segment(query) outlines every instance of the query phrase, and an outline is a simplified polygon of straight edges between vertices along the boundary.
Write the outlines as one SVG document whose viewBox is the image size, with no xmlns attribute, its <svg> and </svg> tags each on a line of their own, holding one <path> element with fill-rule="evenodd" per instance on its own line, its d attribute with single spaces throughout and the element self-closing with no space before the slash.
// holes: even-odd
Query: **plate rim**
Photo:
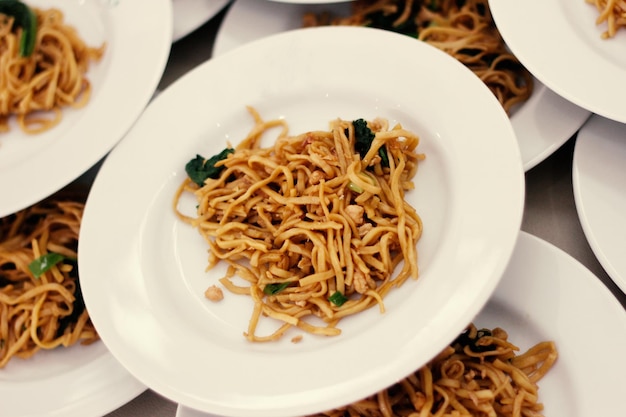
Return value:
<svg viewBox="0 0 626 417">
<path fill-rule="evenodd" d="M 606 126 L 616 126 L 622 133 L 626 133 L 626 125 L 594 114 L 580 130 L 574 149 L 572 168 L 573 195 L 578 217 L 584 234 L 591 249 L 598 261 L 611 280 L 617 285 L 622 292 L 626 293 L 626 271 L 621 271 L 616 268 L 606 251 L 608 243 L 596 233 L 597 229 L 593 225 L 597 220 L 590 218 L 587 211 L 589 201 L 586 197 L 588 191 L 586 182 L 583 178 L 585 174 L 580 165 L 592 158 L 591 153 L 583 151 L 583 145 L 586 149 L 591 140 L 594 144 L 593 149 L 597 149 L 604 141 L 613 140 L 614 136 L 610 138 L 600 136 L 596 131 Z"/>
<path fill-rule="evenodd" d="M 194 10 L 195 17 L 193 21 L 184 21 L 180 19 L 181 10 L 198 4 L 197 0 L 172 0 L 173 6 L 173 28 L 172 43 L 176 42 L 186 37 L 209 21 L 223 10 L 232 0 L 206 0 L 199 3 L 205 3 L 205 7 L 199 7 Z"/>
<path fill-rule="evenodd" d="M 101 350 L 92 360 L 74 368 L 65 368 L 62 373 L 49 376 L 34 382 L 21 380 L 16 383 L 8 379 L 0 380 L 0 386 L 3 390 L 3 395 L 9 395 L 3 402 L 2 414 L 7 413 L 15 417 L 97 417 L 113 411 L 127 403 L 146 391 L 147 387 L 132 376 L 106 349 L 101 340 L 95 341 L 99 346 L 82 346 L 78 344 L 68 348 L 56 348 L 77 350 L 85 348 Z M 25 399 L 31 398 L 34 389 L 40 392 L 38 401 L 33 401 L 31 406 Z M 20 367 L 28 366 L 29 359 L 23 359 L 16 358 L 15 361 L 21 361 Z M 45 412 L 41 409 L 42 403 L 46 406 Z M 53 354 L 51 359 L 56 359 L 53 352 L 45 352 Z M 80 378 L 76 377 L 80 372 Z"/>
<path fill-rule="evenodd" d="M 604 58 L 596 50 L 608 45 L 601 42 L 626 40 L 624 34 L 618 32 L 618 39 L 602 40 L 595 24 L 596 13 L 592 5 L 581 0 L 573 5 L 577 8 L 589 8 L 585 13 L 589 14 L 588 27 L 581 29 L 585 36 L 595 36 L 582 43 L 579 38 L 581 31 L 574 29 L 563 13 L 559 13 L 559 3 L 563 0 L 552 0 L 542 3 L 542 13 L 530 12 L 538 8 L 526 3 L 520 8 L 516 3 L 503 0 L 489 0 L 493 17 L 508 45 L 522 63 L 531 73 L 552 90 L 569 101 L 591 112 L 622 123 L 626 122 L 626 112 L 619 98 L 626 94 L 626 83 L 618 83 L 626 77 L 626 68 L 620 67 Z M 610 102 L 605 99 L 606 95 L 599 91 L 615 90 L 616 84 L 621 86 Z M 549 55 L 558 59 L 545 59 L 547 55 L 541 50 L 560 51 Z M 529 21 L 533 22 L 534 30 L 529 34 L 527 27 Z M 605 65 L 590 65 L 590 61 L 597 62 L 598 57 Z M 583 68 L 584 72 L 572 72 L 573 68 Z M 583 83 L 581 77 L 587 74 L 594 74 L 585 78 Z M 535 48 L 539 40 L 543 48 Z M 594 47 L 589 46 L 589 42 L 594 43 Z"/>
</svg>

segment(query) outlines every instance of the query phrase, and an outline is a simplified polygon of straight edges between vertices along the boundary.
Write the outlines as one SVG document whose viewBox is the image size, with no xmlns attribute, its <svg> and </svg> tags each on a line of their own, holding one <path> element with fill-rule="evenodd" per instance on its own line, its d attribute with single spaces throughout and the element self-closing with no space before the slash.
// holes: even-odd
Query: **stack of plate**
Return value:
<svg viewBox="0 0 626 417">
<path fill-rule="evenodd" d="M 626 259 L 623 255 L 626 250 L 626 218 L 623 214 L 626 210 L 626 163 L 626 107 L 623 102 L 626 95 L 626 29 L 618 30 L 614 37 L 605 39 L 602 34 L 607 28 L 606 23 L 595 25 L 599 13 L 594 4 L 583 1 L 572 2 L 561 0 L 543 1 L 533 0 L 524 4 L 502 0 L 489 0 L 493 16 L 505 40 L 524 65 L 550 88 L 568 100 L 592 112 L 592 116 L 580 130 L 576 143 L 573 165 L 573 180 L 575 201 L 583 230 L 592 249 L 602 266 L 622 291 L 626 291 Z"/>
</svg>

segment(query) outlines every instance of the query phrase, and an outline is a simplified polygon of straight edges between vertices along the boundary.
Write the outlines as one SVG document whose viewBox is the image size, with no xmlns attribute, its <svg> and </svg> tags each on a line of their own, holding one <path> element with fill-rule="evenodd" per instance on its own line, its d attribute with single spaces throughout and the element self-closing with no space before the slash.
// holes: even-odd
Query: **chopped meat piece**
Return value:
<svg viewBox="0 0 626 417">
<path fill-rule="evenodd" d="M 359 236 L 363 237 L 364 236 L 370 231 L 373 229 L 373 225 L 370 223 L 365 223 L 358 228 Z"/>
<path fill-rule="evenodd" d="M 312 172 L 309 178 L 309 182 L 314 185 L 318 184 L 321 180 L 325 178 L 325 173 L 319 170 L 316 170 Z"/>
<path fill-rule="evenodd" d="M 358 225 L 362 224 L 364 220 L 363 217 L 364 213 L 364 209 L 362 206 L 356 205 L 352 204 L 354 205 L 348 205 L 345 210 L 347 215 Z"/>
<path fill-rule="evenodd" d="M 368 283 L 364 273 L 357 269 L 354 273 L 354 278 L 353 282 L 355 290 L 359 293 L 362 294 L 366 293 L 369 289 Z"/>
<path fill-rule="evenodd" d="M 205 292 L 205 297 L 210 300 L 213 301 L 219 301 L 223 299 L 224 298 L 223 291 L 218 287 L 214 285 L 211 285 Z"/>
</svg>

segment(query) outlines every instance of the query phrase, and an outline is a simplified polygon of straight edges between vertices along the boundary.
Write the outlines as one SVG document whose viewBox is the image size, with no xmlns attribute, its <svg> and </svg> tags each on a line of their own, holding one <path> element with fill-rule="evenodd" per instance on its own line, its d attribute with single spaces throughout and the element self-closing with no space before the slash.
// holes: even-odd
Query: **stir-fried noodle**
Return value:
<svg viewBox="0 0 626 417">
<path fill-rule="evenodd" d="M 315 415 L 315 417 L 393 417 L 397 416 L 412 417 L 542 417 L 543 406 L 538 397 L 538 381 L 545 376 L 557 359 L 558 354 L 554 343 L 550 341 L 540 342 L 521 354 L 516 353 L 520 349 L 509 341 L 507 333 L 501 328 L 479 330 L 471 324 L 465 333 L 430 362 L 398 383 L 369 397 L 344 407 Z"/>
<path fill-rule="evenodd" d="M 331 24 L 342 25 L 369 26 L 394 31 L 418 38 L 448 53 L 474 72 L 487 86 L 498 99 L 509 115 L 514 106 L 525 101 L 530 97 L 533 87 L 533 79 L 531 75 L 508 49 L 494 23 L 487 0 L 439 0 L 429 1 L 407 0 L 354 0 L 351 15 L 346 17 L 307 13 L 303 18 L 303 25 L 307 27 Z"/>
<path fill-rule="evenodd" d="M 19 50 L 20 38 L 23 34 L 23 29 L 15 26 L 15 18 L 0 14 L 0 132 L 10 131 L 10 118 L 14 116 L 19 127 L 26 133 L 37 133 L 45 131 L 58 124 L 62 118 L 62 109 L 66 107 L 80 108 L 86 105 L 90 99 L 91 85 L 86 75 L 89 65 L 94 61 L 100 60 L 104 52 L 105 46 L 94 48 L 86 45 L 74 28 L 64 23 L 64 15 L 60 10 L 52 8 L 47 10 L 32 8 L 37 17 L 37 31 L 34 52 L 29 56 L 21 56 Z"/>
<path fill-rule="evenodd" d="M 97 340 L 98 336 L 89 318 L 80 294 L 76 263 L 78 238 L 84 203 L 75 199 L 52 198 L 19 212 L 0 219 L 0 368 L 4 367 L 12 357 L 28 358 L 41 349 L 52 349 L 58 346 L 69 346 L 79 342 L 87 343 Z"/>
<path fill-rule="evenodd" d="M 418 277 L 416 244 L 422 233 L 421 218 L 404 198 L 405 191 L 413 189 L 412 179 L 423 156 L 415 152 L 420 138 L 400 125 L 390 127 L 385 119 L 377 119 L 369 122 L 334 120 L 330 130 L 308 132 L 294 136 L 289 136 L 287 124 L 284 119 L 265 121 L 250 107 L 256 125 L 241 143 L 216 164 L 222 170 L 214 177 L 194 182 L 188 177 L 182 183 L 174 200 L 174 208 L 181 219 L 199 230 L 210 247 L 209 269 L 222 260 L 229 264 L 228 274 L 219 281 L 229 291 L 250 296 L 255 305 L 246 336 L 251 341 L 277 340 L 291 327 L 297 327 L 307 332 L 325 335 L 336 335 L 341 332 L 337 325 L 340 319 L 377 305 L 384 310 L 383 298 L 390 290 L 403 284 L 408 277 Z M 269 316 L 283 323 L 274 333 L 264 336 L 255 334 L 261 316 Z M 185 216 L 179 206 L 181 196 L 189 192 L 197 203 L 197 216 Z M 261 136 L 272 128 L 281 128 L 274 146 L 261 147 Z M 372 133 L 371 146 L 362 147 L 361 138 Z M 246 285 L 237 285 L 235 275 L 246 281 Z M 196 160 L 203 164 L 206 160 L 198 155 Z"/>
<path fill-rule="evenodd" d="M 598 25 L 605 23 L 607 28 L 600 36 L 604 39 L 613 38 L 620 28 L 626 28 L 626 0 L 585 0 L 586 2 L 595 6 L 598 12 L 598 16 L 595 23 Z"/>
</svg>

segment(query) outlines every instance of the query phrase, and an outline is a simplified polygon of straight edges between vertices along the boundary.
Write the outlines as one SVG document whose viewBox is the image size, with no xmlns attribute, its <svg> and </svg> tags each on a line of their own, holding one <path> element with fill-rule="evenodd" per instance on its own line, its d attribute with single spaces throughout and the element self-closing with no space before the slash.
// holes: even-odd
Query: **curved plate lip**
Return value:
<svg viewBox="0 0 626 417">
<path fill-rule="evenodd" d="M 191 33 L 210 20 L 229 4 L 231 0 L 171 0 L 173 5 L 173 33 L 172 42 L 178 41 Z"/>
<path fill-rule="evenodd" d="M 619 387 L 612 382 L 626 371 L 626 360 L 614 360 L 621 357 L 626 345 L 626 335 L 624 331 L 612 333 L 614 343 L 608 344 L 610 351 L 603 356 L 594 341 L 579 336 L 597 331 L 597 322 L 610 329 L 626 329 L 626 317 L 624 309 L 610 292 L 592 272 L 570 255 L 543 239 L 522 231 L 519 238 L 509 266 L 490 300 L 474 320 L 476 326 L 492 328 L 498 326 L 507 331 L 511 341 L 523 350 L 543 340 L 554 340 L 559 351 L 559 357 L 555 365 L 539 383 L 539 401 L 545 405 L 545 414 L 554 417 L 566 417 L 596 415 L 618 415 L 622 410 Z M 179 405 L 175 417 L 220 417 Z M 588 307 L 599 314 L 590 319 L 586 309 L 581 309 L 579 303 L 582 298 Z M 606 367 L 595 366 L 584 359 L 594 356 L 602 361 Z M 576 317 L 565 321 L 563 317 Z M 536 262 L 538 258 L 546 262 Z"/>
<path fill-rule="evenodd" d="M 528 101 L 516 109 L 510 118 L 519 143 L 524 170 L 528 171 L 544 160 L 560 147 L 575 134 L 591 114 L 591 112 L 563 98 L 548 88 L 538 79 L 534 77 L 534 92 Z M 347 13 L 349 7 L 346 3 L 332 5 L 278 4 L 274 2 L 251 0 L 234 0 L 226 14 L 216 35 L 213 52 L 216 56 L 261 37 L 287 30 L 296 29 L 299 17 L 305 12 L 331 10 L 337 13 Z M 249 19 L 254 19 L 256 25 L 244 25 Z"/>
<path fill-rule="evenodd" d="M 2 393 L 2 414 L 17 417 L 98 417 L 106 414 L 125 404 L 148 388 L 130 375 L 108 351 L 102 342 L 98 341 L 88 346 L 77 345 L 67 348 L 61 348 L 50 351 L 40 352 L 32 358 L 26 360 L 14 359 L 0 372 L 0 389 Z M 33 392 L 37 392 L 37 401 L 33 401 Z"/>
<path fill-rule="evenodd" d="M 524 195 L 524 175 L 513 129 L 501 106 L 480 81 L 462 65 L 439 50 L 393 33 L 366 28 L 329 27 L 291 31 L 265 38 L 200 65 L 160 94 L 150 105 L 125 138 L 107 157 L 93 184 L 84 215 L 79 244 L 82 289 L 91 317 L 108 349 L 136 377 L 153 390 L 174 401 L 198 409 L 234 416 L 285 416 L 316 411 L 322 396 L 326 405 L 336 405 L 382 387 L 429 359 L 467 324 L 466 319 L 479 311 L 493 291 L 510 257 L 521 223 Z M 429 111 L 428 123 L 445 115 L 441 112 L 432 115 L 438 107 L 455 114 L 456 124 L 438 122 L 433 135 L 431 161 L 441 160 L 442 179 L 432 177 L 428 181 L 449 181 L 450 189 L 444 197 L 450 200 L 451 219 L 443 230 L 448 239 L 437 236 L 422 237 L 422 255 L 434 252 L 418 283 L 427 290 L 409 293 L 415 302 L 397 304 L 397 310 L 386 313 L 386 326 L 378 325 L 375 338 L 368 332 L 354 332 L 342 339 L 313 339 L 294 355 L 284 355 L 284 348 L 243 344 L 242 326 L 224 335 L 222 322 L 205 323 L 206 307 L 187 302 L 189 289 L 181 284 L 181 268 L 174 256 L 186 256 L 177 245 L 200 246 L 200 241 L 182 241 L 173 235 L 181 232 L 170 203 L 188 156 L 197 151 L 200 134 L 223 124 L 219 108 L 238 121 L 245 116 L 244 104 L 275 103 L 288 115 L 294 104 L 302 103 L 300 92 L 334 97 L 336 87 L 348 84 L 351 94 L 362 93 L 362 85 L 368 85 L 367 102 L 391 111 L 410 102 L 412 112 Z M 422 315 L 424 325 L 419 335 L 393 331 L 387 327 L 395 314 L 409 314 L 426 292 L 433 303 L 431 284 L 440 289 L 438 295 L 447 317 Z M 341 45 L 350 46 L 353 59 L 365 59 L 372 47 L 409 51 L 397 67 L 378 62 L 356 73 L 350 62 L 338 68 L 326 65 L 327 60 L 343 58 Z M 438 96 L 426 104 L 395 83 L 372 78 L 372 74 L 401 74 L 409 62 L 412 68 L 428 68 L 429 79 L 417 83 L 426 95 L 436 84 Z M 346 355 L 326 355 L 331 348 L 345 353 L 346 348 L 367 340 L 371 354 L 389 347 L 393 338 L 395 357 L 361 375 L 353 359 Z M 308 363 L 307 379 L 298 379 L 298 388 L 280 374 Z M 329 382 L 327 371 L 313 365 L 324 355 L 324 363 L 344 369 Z M 480 267 L 466 268 L 462 274 L 447 270 L 473 261 L 476 253 L 484 255 Z M 475 163 L 485 155 L 469 139 L 489 142 L 489 151 L 498 157 Z M 315 102 L 316 111 L 305 117 L 329 119 L 325 107 Z M 353 330 L 368 317 L 380 318 L 377 310 L 350 321 Z M 425 277 L 433 275 L 461 281 L 444 285 Z M 272 358 L 280 350 L 281 368 L 256 358 Z M 471 158 L 473 167 L 462 174 L 452 172 Z M 247 70 L 262 57 L 269 65 L 252 72 Z M 271 375 L 271 386 L 260 384 L 256 376 Z M 140 163 L 145 165 L 131 176 L 123 172 Z M 102 261 L 103 251 L 116 260 L 114 266 Z M 200 249 L 198 273 L 204 269 L 204 249 Z M 221 359 L 205 363 L 210 349 Z M 247 376 L 243 384 L 233 369 L 241 369 Z M 363 97 L 357 94 L 350 102 L 359 108 Z M 463 134 L 451 135 L 453 126 L 463 126 Z M 477 216 L 462 216 L 457 210 L 467 213 L 479 212 Z M 439 143 L 441 135 L 455 145 Z M 164 232 L 178 240 L 158 238 Z M 197 325 L 212 336 L 196 333 Z M 137 157 L 150 148 L 150 158 Z M 218 380 L 206 379 L 207 374 L 220 375 Z M 390 91 L 399 104 L 391 106 Z M 190 131 L 181 135 L 180 126 L 186 126 Z M 389 299 L 406 296 L 396 291 Z M 173 259 L 154 263 L 164 255 Z M 420 344 L 420 356 L 411 349 Z M 467 108 L 482 108 L 476 115 Z M 245 395 L 249 403 L 241 404 L 241 395 Z M 442 259 L 447 254 L 459 262 Z M 358 380 L 347 372 L 360 374 Z M 429 344 L 419 343 L 426 336 Z M 494 131 L 486 135 L 485 126 Z M 124 207 L 114 202 L 125 201 Z"/>
<path fill-rule="evenodd" d="M 598 15 L 594 6 L 583 1 L 547 0 L 549 1 L 532 0 L 523 4 L 504 0 L 489 0 L 493 17 L 503 37 L 512 51 L 531 73 L 559 95 L 581 107 L 610 119 L 626 123 L 626 108 L 623 104 L 623 98 L 626 94 L 626 63 L 623 52 L 626 45 L 626 30 L 619 30 L 615 38 L 608 40 L 601 39 L 602 26 L 596 26 L 595 21 Z M 528 30 L 530 24 L 533 28 L 532 32 Z"/>
<path fill-rule="evenodd" d="M 626 125 L 594 114 L 579 131 L 574 150 L 572 177 L 574 198 L 579 218 L 583 231 L 594 254 L 603 268 L 619 288 L 626 293 L 626 263 L 623 255 L 626 248 L 626 237 L 617 231 L 626 229 L 626 221 L 623 214 L 626 209 L 626 193 L 623 186 L 626 181 L 626 169 L 624 169 L 624 158 L 626 158 Z"/>
<path fill-rule="evenodd" d="M 91 67 L 88 74 L 92 82 L 92 96 L 85 109 L 63 110 L 64 118 L 59 125 L 49 131 L 30 137 L 20 132 L 16 126 L 8 133 L 0 136 L 0 193 L 3 197 L 0 201 L 0 217 L 6 216 L 38 202 L 62 188 L 78 177 L 108 153 L 123 136 L 143 110 L 154 92 L 165 68 L 171 45 L 172 21 L 172 0 L 144 0 L 112 2 L 110 7 L 99 1 L 87 2 L 76 0 L 32 0 L 31 4 L 46 7 L 55 7 L 79 17 L 86 16 L 93 20 L 92 24 L 69 21 L 85 36 L 107 42 L 107 49 L 102 60 Z M 150 19 L 137 19 L 146 9 L 150 9 Z M 143 50 L 141 54 L 135 53 L 139 49 Z"/>
</svg>

